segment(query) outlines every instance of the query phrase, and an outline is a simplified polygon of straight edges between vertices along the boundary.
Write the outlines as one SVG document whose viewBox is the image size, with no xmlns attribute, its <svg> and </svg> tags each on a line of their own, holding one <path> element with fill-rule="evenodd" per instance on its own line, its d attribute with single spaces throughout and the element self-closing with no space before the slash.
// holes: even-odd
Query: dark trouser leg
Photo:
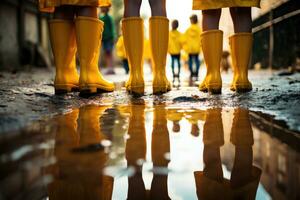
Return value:
<svg viewBox="0 0 300 200">
<path fill-rule="evenodd" d="M 171 66 L 172 70 L 173 78 L 175 77 L 175 68 L 174 70 L 175 66 L 175 56 L 173 55 L 171 55 Z"/>
<path fill-rule="evenodd" d="M 190 53 L 189 56 L 189 61 L 188 61 L 190 73 L 190 77 L 192 78 L 193 74 L 193 57 Z"/>
<path fill-rule="evenodd" d="M 129 72 L 129 68 L 128 59 L 124 59 L 122 60 L 123 64 L 123 68 L 124 68 L 127 75 Z"/>
<path fill-rule="evenodd" d="M 198 77 L 200 66 L 200 64 L 199 55 L 195 55 L 195 57 L 196 69 L 195 76 Z"/>
</svg>

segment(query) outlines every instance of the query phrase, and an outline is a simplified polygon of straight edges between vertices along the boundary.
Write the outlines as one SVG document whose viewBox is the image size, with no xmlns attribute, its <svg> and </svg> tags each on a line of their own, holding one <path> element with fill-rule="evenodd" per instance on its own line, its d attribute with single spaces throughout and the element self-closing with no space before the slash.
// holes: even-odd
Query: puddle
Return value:
<svg viewBox="0 0 300 200">
<path fill-rule="evenodd" d="M 0 138 L 0 178 L 0 199 L 153 199 L 270 199 L 274 198 L 287 199 L 299 199 L 300 172 L 299 139 L 293 136 L 289 139 L 281 139 L 276 132 L 286 131 L 266 123 L 256 114 L 240 108 L 228 108 L 174 107 L 163 104 L 152 105 L 140 100 L 131 105 L 87 105 L 49 120 L 37 122 L 31 126 L 12 134 L 7 134 Z"/>
</svg>

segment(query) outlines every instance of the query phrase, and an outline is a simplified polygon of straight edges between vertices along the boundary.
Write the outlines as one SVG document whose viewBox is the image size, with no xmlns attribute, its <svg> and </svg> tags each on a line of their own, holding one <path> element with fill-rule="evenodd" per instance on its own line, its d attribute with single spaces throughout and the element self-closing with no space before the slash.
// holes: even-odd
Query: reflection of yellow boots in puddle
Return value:
<svg viewBox="0 0 300 200">
<path fill-rule="evenodd" d="M 178 112 L 181 110 L 177 109 L 169 108 L 171 109 L 167 109 L 167 119 L 173 122 L 173 126 L 172 130 L 175 134 L 176 133 L 180 132 L 180 126 L 179 122 L 180 122 L 184 114 L 183 112 Z"/>
<path fill-rule="evenodd" d="M 100 117 L 104 114 L 105 110 L 109 108 L 109 106 L 99 106 L 89 105 L 80 108 L 79 118 L 78 121 L 78 125 L 80 137 L 80 145 L 83 146 L 87 146 L 93 144 L 98 144 L 103 140 L 109 139 L 101 132 L 100 131 Z"/>
<path fill-rule="evenodd" d="M 169 160 L 165 155 L 170 152 L 170 147 L 169 134 L 167 126 L 167 110 L 165 109 L 165 105 L 156 105 L 154 111 L 153 127 L 152 136 L 152 150 L 151 148 L 153 165 L 154 168 L 158 167 L 160 169 L 167 170 Z M 154 170 L 154 174 L 151 186 L 150 199 L 170 199 L 168 195 L 168 189 L 167 185 L 168 175 L 164 173 L 162 174 L 157 174 Z"/>
<path fill-rule="evenodd" d="M 206 118 L 203 129 L 203 141 L 205 145 L 207 145 L 222 146 L 224 143 L 224 135 L 222 119 L 221 113 L 221 109 L 219 108 L 215 108 L 213 109 L 208 109 L 206 112 Z"/>
<path fill-rule="evenodd" d="M 222 135 L 223 135 L 222 126 L 221 116 L 220 112 L 208 110 L 207 119 L 204 125 L 204 136 L 203 134 L 204 149 L 203 158 L 205 166 L 203 172 L 195 172 L 195 177 L 197 190 L 197 194 L 200 199 L 255 199 L 261 173 L 261 170 L 253 166 L 253 156 L 252 151 L 253 139 L 253 135 L 248 111 L 244 109 L 236 109 L 234 112 L 234 116 L 231 133 L 231 141 L 235 146 L 235 158 L 230 181 L 224 178 L 223 179 L 222 165 L 220 155 L 220 147 L 224 143 Z M 217 128 L 213 129 L 211 125 L 214 120 Z M 219 136 L 215 135 L 219 132 Z"/>
<path fill-rule="evenodd" d="M 193 110 L 189 110 L 185 112 L 185 117 L 191 124 L 191 134 L 196 137 L 198 137 L 200 133 L 200 130 L 198 125 L 198 121 L 205 121 L 205 117 L 206 117 L 205 111 L 197 109 Z"/>
<path fill-rule="evenodd" d="M 225 180 L 223 176 L 222 166 L 220 154 L 220 148 L 224 143 L 224 136 L 222 120 L 221 115 L 221 109 L 208 109 L 206 112 L 206 120 L 204 124 L 203 137 L 204 148 L 203 157 L 205 167 L 204 168 L 203 172 L 199 171 L 195 172 L 194 175 L 196 183 L 197 195 L 199 199 L 228 199 L 229 194 L 227 185 Z"/>
<path fill-rule="evenodd" d="M 100 126 L 96 124 L 90 125 L 90 122 L 96 123 L 96 120 L 99 119 L 101 112 L 97 112 L 98 115 L 94 115 L 93 109 L 97 110 L 97 108 L 88 106 L 80 109 L 79 118 L 79 127 L 76 132 L 77 124 L 78 110 L 64 116 L 58 118 L 58 129 L 56 137 L 55 155 L 57 159 L 57 162 L 53 168 L 54 169 L 52 174 L 54 178 L 53 182 L 48 185 L 49 195 L 50 200 L 51 199 L 111 199 L 113 186 L 113 177 L 103 176 L 102 171 L 108 158 L 102 149 L 88 149 L 88 151 L 84 150 L 87 145 L 100 143 L 102 137 L 101 136 L 100 129 L 96 130 L 96 128 Z"/>
<path fill-rule="evenodd" d="M 261 174 L 261 170 L 252 164 L 253 160 L 253 156 L 252 147 L 254 143 L 253 137 L 253 133 L 249 117 L 249 111 L 245 109 L 235 109 L 233 123 L 231 133 L 231 141 L 235 148 L 235 156 L 234 165 L 232 171 L 230 185 L 231 183 L 232 195 L 233 199 L 255 199 L 256 193 L 258 186 Z"/>
<path fill-rule="evenodd" d="M 132 199 L 137 200 L 142 199 L 146 199 L 146 191 L 144 183 L 142 177 L 142 167 L 138 163 L 139 160 L 145 160 L 146 156 L 146 141 L 145 118 L 145 104 L 139 105 L 130 105 L 130 115 L 128 132 L 129 138 L 126 144 L 126 157 L 128 166 L 135 167 L 136 171 L 134 176 L 128 178 L 128 199 Z"/>
</svg>

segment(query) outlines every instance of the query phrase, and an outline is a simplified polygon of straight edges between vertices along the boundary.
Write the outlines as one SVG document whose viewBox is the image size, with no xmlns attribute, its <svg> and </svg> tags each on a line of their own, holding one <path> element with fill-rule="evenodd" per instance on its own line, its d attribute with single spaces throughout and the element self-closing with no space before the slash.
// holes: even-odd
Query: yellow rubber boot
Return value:
<svg viewBox="0 0 300 200">
<path fill-rule="evenodd" d="M 76 22 L 76 29 L 78 48 L 79 55 L 80 61 L 80 70 L 79 89 L 82 94 L 91 94 L 99 92 L 112 92 L 114 89 L 114 84 L 104 79 L 104 78 L 98 68 L 99 53 L 101 45 L 102 34 L 104 25 L 103 22 L 95 18 L 89 17 L 77 17 Z"/>
<path fill-rule="evenodd" d="M 203 38 L 201 40 L 202 44 L 203 54 L 205 62 L 207 69 L 206 76 L 204 80 L 199 86 L 199 90 L 204 92 L 208 92 L 214 94 L 221 94 L 222 82 L 220 71 L 220 63 L 222 54 L 223 36 L 223 32 L 219 30 L 210 30 L 212 31 L 207 31 L 202 33 L 201 37 Z"/>
<path fill-rule="evenodd" d="M 247 92 L 252 90 L 252 85 L 250 81 L 248 79 L 248 68 L 250 57 L 252 51 L 252 47 L 253 39 L 252 33 L 237 33 L 230 37 L 229 39 L 231 51 L 232 63 L 234 72 L 234 76 L 230 89 L 234 91 L 241 92 Z"/>
<path fill-rule="evenodd" d="M 142 18 L 136 17 L 129 17 L 131 18 L 126 18 L 122 20 L 122 29 L 124 40 L 124 44 L 127 56 L 129 63 L 129 69 L 130 67 L 129 74 L 130 74 L 129 79 L 126 83 L 126 88 L 129 93 L 140 94 L 144 94 L 144 81 L 143 60 L 144 38 L 144 29 L 143 22 Z"/>
<path fill-rule="evenodd" d="M 156 17 L 151 17 L 149 21 L 149 26 L 150 44 L 152 57 L 153 75 L 153 92 L 154 94 L 163 93 L 167 92 L 171 90 L 171 85 L 166 76 L 166 62 L 168 46 L 169 34 L 169 21 L 166 17 L 154 16 Z"/>
<path fill-rule="evenodd" d="M 73 21 L 65 20 L 58 20 L 56 19 L 49 22 L 50 34 L 50 39 L 54 57 L 56 69 L 56 74 L 54 83 L 55 93 L 57 94 L 70 92 L 78 89 L 79 76 L 76 69 L 76 63 L 75 58 L 77 47 L 76 43 L 75 26 Z"/>
</svg>

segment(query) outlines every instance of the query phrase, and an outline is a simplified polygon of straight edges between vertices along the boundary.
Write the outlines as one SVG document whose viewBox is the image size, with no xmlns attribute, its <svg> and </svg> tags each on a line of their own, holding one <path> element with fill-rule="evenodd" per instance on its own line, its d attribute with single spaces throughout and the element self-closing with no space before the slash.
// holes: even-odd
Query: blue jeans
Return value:
<svg viewBox="0 0 300 200">
<path fill-rule="evenodd" d="M 199 54 L 189 54 L 189 62 L 188 60 L 189 65 L 189 69 L 191 73 L 191 77 L 192 76 L 198 77 L 200 67 L 200 63 Z M 196 67 L 195 71 L 193 65 L 193 64 L 195 63 Z"/>
<path fill-rule="evenodd" d="M 179 76 L 181 67 L 180 58 L 180 54 L 175 54 L 177 55 L 173 54 L 175 55 L 171 55 L 171 64 L 173 76 L 174 77 L 176 76 L 175 71 L 175 62 L 177 62 L 178 71 L 177 75 Z"/>
</svg>

